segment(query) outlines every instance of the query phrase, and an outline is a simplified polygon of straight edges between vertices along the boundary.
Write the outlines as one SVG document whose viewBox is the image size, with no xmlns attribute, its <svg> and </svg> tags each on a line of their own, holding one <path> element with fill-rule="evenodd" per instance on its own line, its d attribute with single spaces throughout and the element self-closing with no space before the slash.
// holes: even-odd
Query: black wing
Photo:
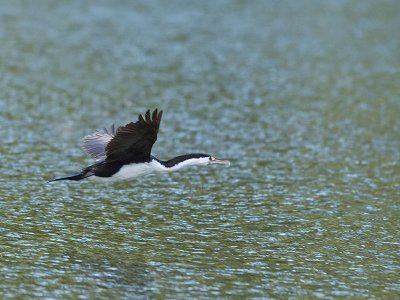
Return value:
<svg viewBox="0 0 400 300">
<path fill-rule="evenodd" d="M 139 115 L 138 121 L 134 123 L 132 122 L 124 126 L 118 128 L 115 135 L 107 145 L 106 148 L 106 161 L 111 162 L 136 163 L 141 162 L 146 162 L 150 161 L 150 155 L 153 144 L 156 142 L 160 123 L 162 115 L 162 111 L 158 112 L 156 108 L 151 116 L 149 109 L 146 113 L 145 116 Z"/>
</svg>

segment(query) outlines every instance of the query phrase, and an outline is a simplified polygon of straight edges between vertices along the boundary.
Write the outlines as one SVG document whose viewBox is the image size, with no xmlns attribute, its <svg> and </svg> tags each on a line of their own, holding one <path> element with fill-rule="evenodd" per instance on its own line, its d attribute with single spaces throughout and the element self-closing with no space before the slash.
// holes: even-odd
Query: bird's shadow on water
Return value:
<svg viewBox="0 0 400 300">
<path fill-rule="evenodd" d="M 68 259 L 70 266 L 76 266 L 83 274 L 81 275 L 89 281 L 94 280 L 98 287 L 108 289 L 110 288 L 123 290 L 130 294 L 143 295 L 150 291 L 153 281 L 151 267 L 142 260 L 144 259 L 136 258 L 134 263 L 132 258 L 126 259 L 126 253 L 120 253 L 117 251 L 109 252 L 97 251 L 89 247 L 80 247 L 78 248 L 69 248 L 64 254 Z"/>
<path fill-rule="evenodd" d="M 156 196 L 161 197 L 166 195 L 172 192 L 176 194 L 188 192 L 192 192 L 203 187 L 203 185 L 199 182 L 195 182 L 188 180 L 185 178 L 181 178 L 175 174 L 154 174 L 156 175 L 151 175 L 140 178 L 125 181 L 115 182 L 107 185 L 115 191 L 124 191 L 125 195 L 135 196 L 139 199 L 148 196 Z"/>
</svg>

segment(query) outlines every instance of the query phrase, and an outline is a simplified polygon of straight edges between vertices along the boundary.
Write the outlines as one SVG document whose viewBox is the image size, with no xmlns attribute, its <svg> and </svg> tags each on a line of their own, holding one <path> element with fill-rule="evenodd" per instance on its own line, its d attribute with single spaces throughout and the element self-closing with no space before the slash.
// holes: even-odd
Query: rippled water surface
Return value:
<svg viewBox="0 0 400 300">
<path fill-rule="evenodd" d="M 0 121 L 1 129 L 0 168 L 0 298 L 36 299 L 201 298 L 322 298 L 400 298 L 400 38 L 400 1 L 96 1 L 2 1 L 0 5 Z M 80 137 L 103 125 L 124 124 L 137 118 L 137 114 L 158 107 L 165 111 L 154 154 L 162 159 L 189 152 L 204 152 L 232 160 L 231 168 L 201 167 L 119 183 L 65 182 L 46 184 L 47 180 L 76 171 L 91 163 L 79 147 Z"/>
</svg>

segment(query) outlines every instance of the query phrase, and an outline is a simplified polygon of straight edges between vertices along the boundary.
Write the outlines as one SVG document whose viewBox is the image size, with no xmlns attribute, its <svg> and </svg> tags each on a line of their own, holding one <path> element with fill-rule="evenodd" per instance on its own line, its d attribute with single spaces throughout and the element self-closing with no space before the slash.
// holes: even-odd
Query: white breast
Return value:
<svg viewBox="0 0 400 300">
<path fill-rule="evenodd" d="M 110 177 L 101 177 L 93 176 L 88 178 L 103 181 L 118 181 L 131 179 L 136 177 L 148 175 L 154 173 L 166 171 L 165 167 L 155 160 L 150 161 L 152 162 L 146 163 L 140 163 L 138 164 L 134 163 L 127 165 L 122 166 L 119 171 Z"/>
</svg>

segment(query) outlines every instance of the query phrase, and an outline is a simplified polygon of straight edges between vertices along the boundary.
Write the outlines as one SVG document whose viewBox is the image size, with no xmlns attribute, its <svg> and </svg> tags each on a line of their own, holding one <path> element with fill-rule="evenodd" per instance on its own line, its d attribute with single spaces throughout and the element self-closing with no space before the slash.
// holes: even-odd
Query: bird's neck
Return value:
<svg viewBox="0 0 400 300">
<path fill-rule="evenodd" d="M 169 171 L 173 171 L 189 166 L 201 165 L 199 162 L 199 157 L 203 157 L 205 155 L 196 153 L 194 154 L 187 154 L 178 156 L 166 161 L 160 160 L 154 157 L 152 158 L 157 161 Z"/>
</svg>

